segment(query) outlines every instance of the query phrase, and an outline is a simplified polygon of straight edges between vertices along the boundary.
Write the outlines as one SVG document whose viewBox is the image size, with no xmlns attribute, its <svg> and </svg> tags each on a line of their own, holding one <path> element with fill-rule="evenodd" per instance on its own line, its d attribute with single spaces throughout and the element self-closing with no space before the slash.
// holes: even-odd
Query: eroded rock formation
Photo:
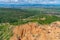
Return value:
<svg viewBox="0 0 60 40">
<path fill-rule="evenodd" d="M 9 39 L 12 40 L 60 40 L 60 22 L 58 21 L 56 22 L 54 22 L 48 25 L 41 25 L 37 23 L 29 23 L 18 26 L 17 26 L 13 29 L 13 33 L 14 35 Z"/>
</svg>

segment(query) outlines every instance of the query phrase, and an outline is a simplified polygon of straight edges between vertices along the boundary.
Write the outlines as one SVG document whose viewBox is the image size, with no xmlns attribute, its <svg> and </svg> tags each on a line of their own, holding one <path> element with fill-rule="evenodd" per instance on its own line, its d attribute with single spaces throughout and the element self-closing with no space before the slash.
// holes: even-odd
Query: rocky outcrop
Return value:
<svg viewBox="0 0 60 40">
<path fill-rule="evenodd" d="M 29 23 L 18 26 L 17 26 L 13 29 L 13 33 L 14 35 L 9 39 L 12 40 L 60 40 L 60 22 L 58 21 L 56 22 L 54 22 L 48 25 L 41 25 L 37 23 Z"/>
</svg>

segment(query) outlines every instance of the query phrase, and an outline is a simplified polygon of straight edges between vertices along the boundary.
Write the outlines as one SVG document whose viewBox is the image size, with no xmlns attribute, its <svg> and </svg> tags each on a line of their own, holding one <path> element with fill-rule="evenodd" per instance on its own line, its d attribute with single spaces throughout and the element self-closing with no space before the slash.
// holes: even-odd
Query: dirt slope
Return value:
<svg viewBox="0 0 60 40">
<path fill-rule="evenodd" d="M 54 22 L 49 25 L 41 25 L 37 23 L 28 23 L 23 25 L 17 26 L 16 26 L 13 30 L 14 35 L 9 39 L 12 40 L 60 40 L 60 22 L 58 21 L 56 22 Z"/>
</svg>

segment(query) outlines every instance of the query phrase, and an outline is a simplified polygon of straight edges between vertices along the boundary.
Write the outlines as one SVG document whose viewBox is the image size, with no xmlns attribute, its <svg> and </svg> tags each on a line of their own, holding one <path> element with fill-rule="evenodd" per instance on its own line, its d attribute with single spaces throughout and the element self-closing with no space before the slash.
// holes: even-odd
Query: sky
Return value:
<svg viewBox="0 0 60 40">
<path fill-rule="evenodd" d="M 0 5 L 2 3 L 7 4 L 5 3 L 10 4 L 60 4 L 60 0 L 0 0 Z"/>
</svg>

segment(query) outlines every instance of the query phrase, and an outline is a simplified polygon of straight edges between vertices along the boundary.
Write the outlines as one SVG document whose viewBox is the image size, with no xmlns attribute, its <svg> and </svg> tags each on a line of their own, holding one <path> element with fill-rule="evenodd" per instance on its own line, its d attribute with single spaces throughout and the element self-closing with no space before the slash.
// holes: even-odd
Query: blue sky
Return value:
<svg viewBox="0 0 60 40">
<path fill-rule="evenodd" d="M 60 4 L 60 0 L 0 0 L 0 4 L 3 3 L 15 4 L 29 4 L 27 3 L 32 4 Z"/>
</svg>

